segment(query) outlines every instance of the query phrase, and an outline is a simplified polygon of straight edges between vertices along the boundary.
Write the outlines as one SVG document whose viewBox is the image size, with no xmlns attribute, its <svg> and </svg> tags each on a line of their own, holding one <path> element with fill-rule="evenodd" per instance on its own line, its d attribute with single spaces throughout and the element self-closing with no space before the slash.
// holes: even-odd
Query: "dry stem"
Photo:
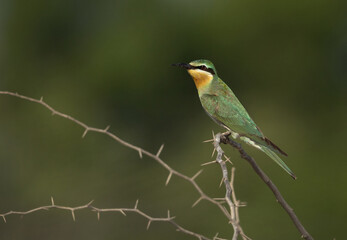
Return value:
<svg viewBox="0 0 347 240">
<path fill-rule="evenodd" d="M 51 197 L 51 205 L 43 206 L 35 208 L 30 210 L 24 211 L 10 211 L 6 213 L 0 214 L 0 217 L 2 217 L 5 223 L 7 222 L 6 217 L 9 215 L 21 215 L 21 216 L 33 213 L 38 211 L 45 210 L 54 209 L 52 208 L 70 211 L 72 216 L 73 221 L 76 221 L 75 211 L 85 209 L 90 209 L 96 213 L 98 220 L 100 220 L 101 213 L 108 212 L 118 212 L 125 216 L 126 216 L 126 213 L 132 212 L 144 217 L 148 220 L 147 226 L 147 230 L 148 230 L 152 222 L 167 222 L 171 224 L 176 227 L 176 230 L 201 240 L 207 240 L 211 239 L 205 236 L 191 231 L 181 226 L 176 222 L 174 220 L 175 217 L 170 216 L 170 211 L 168 211 L 167 216 L 162 218 L 157 217 L 153 217 L 147 214 L 138 208 L 138 199 L 133 208 L 99 208 L 92 205 L 93 200 L 84 205 L 73 207 L 57 205 L 55 203 L 53 197 Z M 213 240 L 217 240 L 219 238 L 213 238 Z"/>
</svg>

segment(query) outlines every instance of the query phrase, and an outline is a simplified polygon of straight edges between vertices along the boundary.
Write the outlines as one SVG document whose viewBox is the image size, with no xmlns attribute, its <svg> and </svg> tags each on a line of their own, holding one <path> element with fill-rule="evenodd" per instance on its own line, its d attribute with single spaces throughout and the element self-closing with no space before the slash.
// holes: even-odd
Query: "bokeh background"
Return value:
<svg viewBox="0 0 347 240">
<path fill-rule="evenodd" d="M 290 154 L 285 160 L 299 178 L 296 182 L 263 154 L 246 146 L 247 150 L 277 185 L 308 231 L 317 239 L 345 239 L 347 208 L 346 144 L 347 16 L 346 2 L 334 0 L 300 1 L 238 1 L 155 1 L 85 1 L 1 0 L 0 8 L 0 90 L 12 91 L 36 98 L 44 96 L 44 100 L 58 110 L 71 115 L 91 126 L 103 128 L 111 124 L 110 131 L 127 141 L 154 152 L 165 142 L 162 159 L 178 171 L 191 176 L 201 169 L 201 164 L 211 160 L 212 145 L 201 142 L 211 137 L 211 130 L 217 132 L 223 130 L 206 116 L 201 108 L 193 81 L 184 70 L 171 67 L 170 63 L 183 62 L 204 58 L 214 61 L 220 76 L 233 90 L 265 134 Z M 57 204 L 72 206 L 81 205 L 93 200 L 96 207 L 133 207 L 136 199 L 140 199 L 139 208 L 154 216 L 165 216 L 168 208 L 175 216 L 178 223 L 191 230 L 212 237 L 218 232 L 220 237 L 231 239 L 232 228 L 218 209 L 205 201 L 191 209 L 199 194 L 188 184 L 175 176 L 165 188 L 167 171 L 147 156 L 140 160 L 137 152 L 128 149 L 104 135 L 89 132 L 82 140 L 83 129 L 70 121 L 53 116 L 41 106 L 12 97 L 0 95 L 0 211 L 25 210 L 49 204 L 51 195 Z M 0 239 L 192 239 L 165 223 L 153 223 L 147 232 L 146 220 L 134 214 L 102 214 L 99 222 L 95 214 L 87 210 L 76 212 L 77 221 L 73 222 L 70 213 L 59 210 L 39 212 L 22 217 L 9 215 L 6 223 L 0 223 Z M 254 239 L 300 239 L 300 235 L 283 209 L 277 204 L 273 195 L 237 152 L 225 146 L 225 150 L 237 169 L 235 184 L 237 197 L 249 205 L 239 210 L 245 234 Z M 197 180 L 204 191 L 214 197 L 223 197 L 224 189 L 218 187 L 221 177 L 219 165 L 208 165 Z"/>
</svg>

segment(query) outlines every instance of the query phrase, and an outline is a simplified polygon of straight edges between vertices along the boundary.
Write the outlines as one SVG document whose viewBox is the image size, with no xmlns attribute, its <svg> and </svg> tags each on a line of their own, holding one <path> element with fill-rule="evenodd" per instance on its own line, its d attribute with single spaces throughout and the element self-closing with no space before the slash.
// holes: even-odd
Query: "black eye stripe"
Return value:
<svg viewBox="0 0 347 240">
<path fill-rule="evenodd" d="M 195 67 L 204 71 L 210 72 L 211 74 L 215 74 L 214 70 L 212 68 L 208 68 L 204 65 L 199 66 Z"/>
<path fill-rule="evenodd" d="M 208 68 L 207 71 L 214 75 L 215 73 L 213 69 L 212 68 Z"/>
</svg>

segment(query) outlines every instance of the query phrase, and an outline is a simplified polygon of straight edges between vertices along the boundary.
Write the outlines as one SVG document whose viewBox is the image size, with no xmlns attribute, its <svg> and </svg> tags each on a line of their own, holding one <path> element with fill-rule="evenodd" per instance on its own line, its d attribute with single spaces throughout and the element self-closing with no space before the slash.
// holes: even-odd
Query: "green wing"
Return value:
<svg viewBox="0 0 347 240">
<path fill-rule="evenodd" d="M 252 138 L 252 136 L 261 138 L 265 136 L 261 133 L 254 122 L 250 117 L 245 109 L 229 88 L 230 92 L 220 94 L 216 93 L 212 94 L 206 94 L 202 95 L 200 99 L 203 106 L 207 113 L 218 122 L 222 123 L 230 129 L 235 132 L 248 137 Z"/>
</svg>

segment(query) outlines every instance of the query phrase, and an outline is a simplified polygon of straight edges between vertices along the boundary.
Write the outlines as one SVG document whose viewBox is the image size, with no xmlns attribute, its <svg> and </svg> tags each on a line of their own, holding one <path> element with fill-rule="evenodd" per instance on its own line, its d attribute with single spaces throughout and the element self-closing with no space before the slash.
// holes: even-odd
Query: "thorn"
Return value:
<svg viewBox="0 0 347 240">
<path fill-rule="evenodd" d="M 203 143 L 213 142 L 215 140 L 213 139 L 210 139 L 203 141 Z"/>
<path fill-rule="evenodd" d="M 82 138 L 84 138 L 89 130 L 90 129 L 86 128 L 82 136 Z"/>
<path fill-rule="evenodd" d="M 168 218 L 170 218 L 170 210 L 168 210 Z"/>
<path fill-rule="evenodd" d="M 233 165 L 232 161 L 231 163 L 230 157 L 229 159 L 225 154 L 224 156 L 225 158 L 227 162 L 228 162 Z"/>
<path fill-rule="evenodd" d="M 202 173 L 203 169 L 202 169 L 196 173 L 191 179 L 194 180 Z"/>
<path fill-rule="evenodd" d="M 87 205 L 89 207 L 94 201 L 95 200 L 91 200 Z"/>
<path fill-rule="evenodd" d="M 125 216 L 126 216 L 125 212 L 121 209 L 119 211 Z"/>
<path fill-rule="evenodd" d="M 71 210 L 73 221 L 75 221 L 75 217 L 74 210 Z"/>
<path fill-rule="evenodd" d="M 162 151 L 164 147 L 164 144 L 162 144 L 159 149 L 156 155 L 158 158 L 159 156 Z"/>
<path fill-rule="evenodd" d="M 3 215 L 2 217 L 5 223 L 7 223 L 5 216 Z"/>
<path fill-rule="evenodd" d="M 140 158 L 142 159 L 142 150 L 140 149 L 138 150 Z"/>
<path fill-rule="evenodd" d="M 225 179 L 223 176 L 219 185 L 219 189 L 220 188 L 222 184 Z"/>
<path fill-rule="evenodd" d="M 215 139 L 215 135 L 213 129 L 212 132 L 213 139 Z"/>
<path fill-rule="evenodd" d="M 216 239 L 218 237 L 219 233 L 218 231 L 213 238 L 214 239 Z"/>
<path fill-rule="evenodd" d="M 135 204 L 134 209 L 137 209 L 139 200 L 137 199 Z"/>
<path fill-rule="evenodd" d="M 220 201 L 224 201 L 226 199 L 224 198 L 212 198 L 215 200 Z"/>
<path fill-rule="evenodd" d="M 100 212 L 98 210 L 97 215 L 97 219 L 100 220 Z"/>
<path fill-rule="evenodd" d="M 216 150 L 214 147 L 211 157 L 212 158 L 213 157 Z"/>
<path fill-rule="evenodd" d="M 212 199 L 221 203 L 225 203 L 225 201 L 226 203 L 225 198 L 214 198 Z"/>
<path fill-rule="evenodd" d="M 246 207 L 247 206 L 247 202 L 239 202 L 237 205 L 237 207 Z"/>
<path fill-rule="evenodd" d="M 213 161 L 212 161 L 201 164 L 201 166 L 205 166 L 210 164 L 217 163 L 217 161 L 215 160 Z"/>
<path fill-rule="evenodd" d="M 56 205 L 54 204 L 54 200 L 52 196 L 51 195 L 51 200 L 52 206 Z"/>
<path fill-rule="evenodd" d="M 150 220 L 149 219 L 147 226 L 147 230 L 148 230 L 152 221 Z"/>
<path fill-rule="evenodd" d="M 104 130 L 104 132 L 107 132 L 109 130 L 110 126 L 109 124 Z"/>
<path fill-rule="evenodd" d="M 202 197 L 200 197 L 197 201 L 196 200 L 192 206 L 192 208 L 196 206 L 202 199 Z"/>
<path fill-rule="evenodd" d="M 52 111 L 52 114 L 50 115 L 54 116 L 56 114 L 55 111 Z"/>
<path fill-rule="evenodd" d="M 41 96 L 40 101 L 41 102 L 43 102 L 43 96 Z"/>
<path fill-rule="evenodd" d="M 167 186 L 172 176 L 172 172 L 171 170 L 167 178 L 165 185 Z"/>
</svg>

